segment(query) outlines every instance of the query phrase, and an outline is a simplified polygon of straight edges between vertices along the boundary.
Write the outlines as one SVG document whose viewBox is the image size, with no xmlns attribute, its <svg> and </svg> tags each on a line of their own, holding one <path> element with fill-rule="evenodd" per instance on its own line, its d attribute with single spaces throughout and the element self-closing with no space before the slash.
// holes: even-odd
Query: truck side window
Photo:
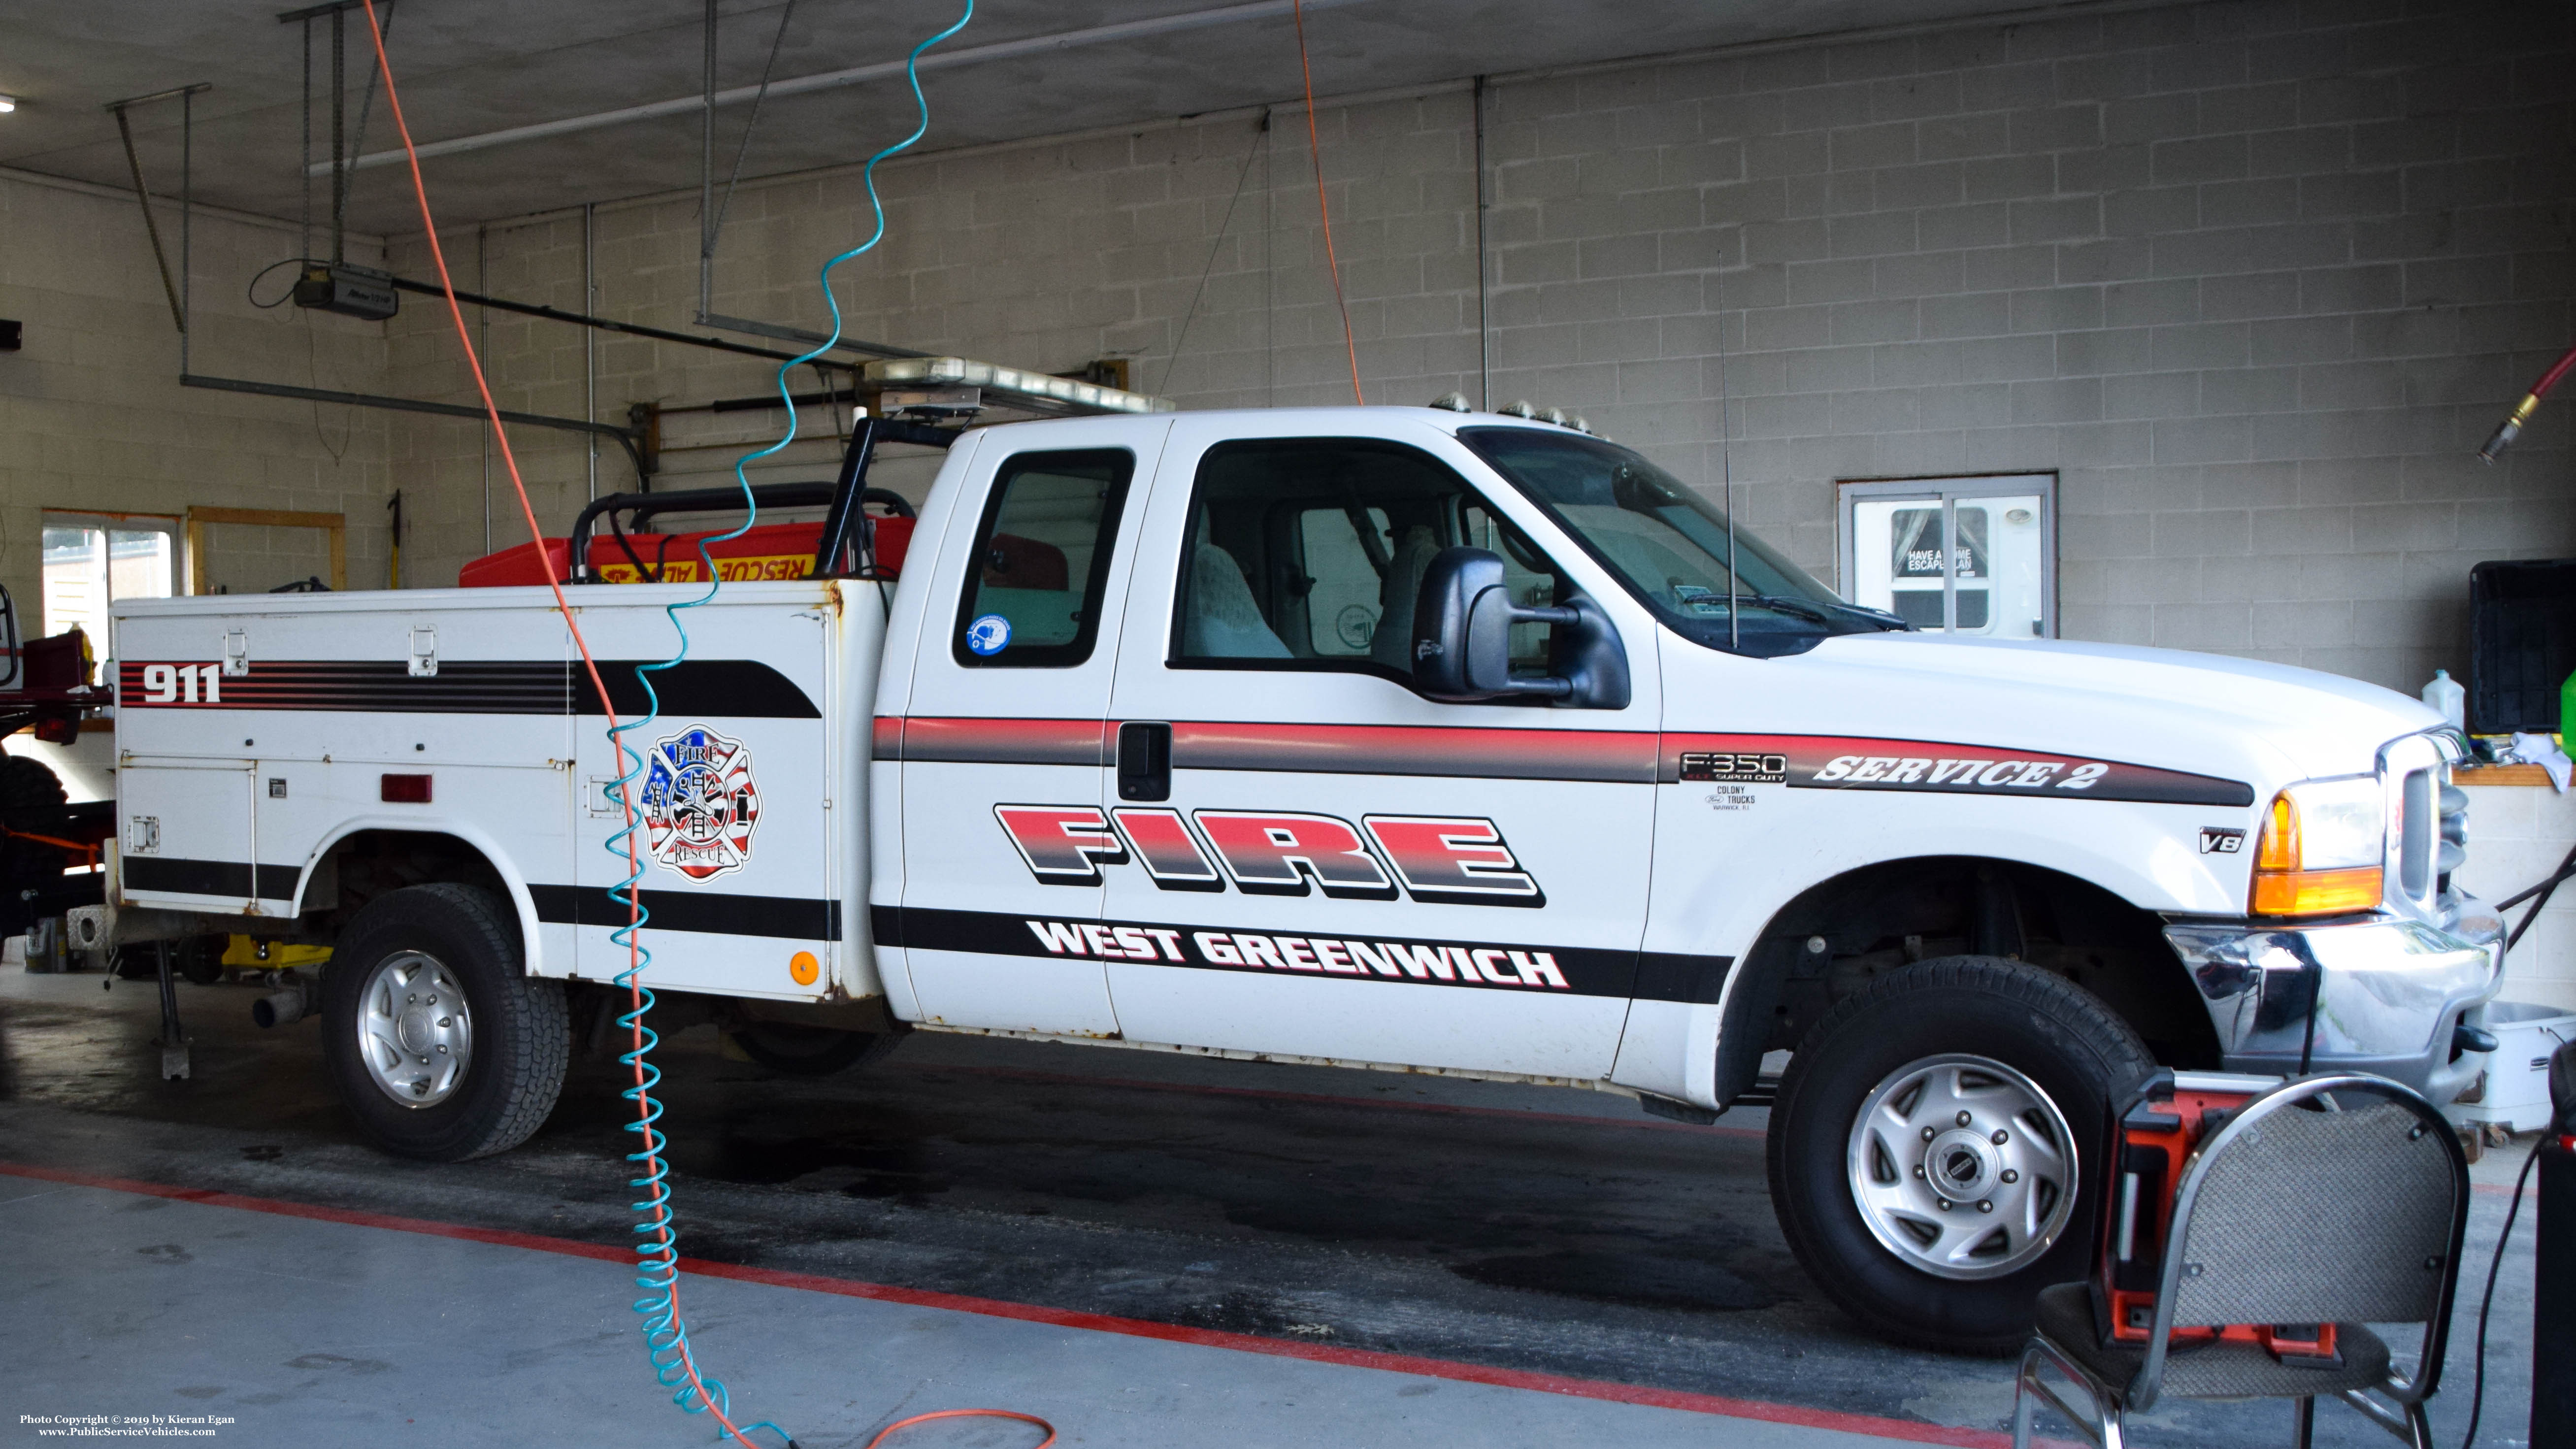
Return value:
<svg viewBox="0 0 2576 1449">
<path fill-rule="evenodd" d="M 1410 679 L 1414 603 L 1428 562 L 1443 548 L 1460 545 L 1491 549 L 1503 555 L 1514 598 L 1523 602 L 1552 603 L 1560 586 L 1554 567 L 1484 503 L 1453 470 L 1421 451 L 1396 443 L 1364 439 L 1264 439 L 1211 447 L 1199 470 L 1182 561 L 1170 658 L 1174 664 L 1211 667 L 1350 670 Z M 1515 627 L 1513 655 L 1527 668 L 1545 668 L 1549 647 L 1548 625 Z"/>
<path fill-rule="evenodd" d="M 975 540 L 953 638 L 953 657 L 965 667 L 1072 667 L 1089 659 L 1098 633 L 1112 546 L 1135 459 L 1124 449 L 1030 453 L 1008 458 L 997 472 Z"/>
</svg>

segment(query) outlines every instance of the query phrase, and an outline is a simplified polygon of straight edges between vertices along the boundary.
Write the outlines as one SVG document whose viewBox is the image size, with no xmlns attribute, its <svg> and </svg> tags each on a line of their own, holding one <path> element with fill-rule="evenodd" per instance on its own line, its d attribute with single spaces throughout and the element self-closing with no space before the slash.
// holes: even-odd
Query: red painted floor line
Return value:
<svg viewBox="0 0 2576 1449">
<path fill-rule="evenodd" d="M 1759 1128 L 1707 1126 L 1648 1119 L 1635 1120 L 1579 1114 L 1347 1096 L 1268 1089 L 1215 1086 L 1005 1068 L 942 1064 L 919 1069 L 922 1076 L 945 1072 L 1054 1084 L 1072 1084 L 1216 1096 L 1230 1096 L 1335 1106 L 1393 1109 L 1444 1114 L 1486 1116 L 1632 1130 L 1665 1131 L 1761 1140 L 1767 1135 Z"/>
<path fill-rule="evenodd" d="M 1902 1421 L 1871 1415 L 1486 1366 L 1409 1355 L 1336 1347 L 793 1272 L 682 1258 L 682 1270 L 694 1275 L 1189 1345 L 1795 1426 L 1961 1449 L 2006 1449 L 2009 1434 Z M 390 1230 L 624 1264 L 635 1261 L 630 1250 L 504 1229 L 483 1228 L 132 1180 L 66 1169 L 0 1160 L 1 1175 L 337 1224 Z"/>
</svg>

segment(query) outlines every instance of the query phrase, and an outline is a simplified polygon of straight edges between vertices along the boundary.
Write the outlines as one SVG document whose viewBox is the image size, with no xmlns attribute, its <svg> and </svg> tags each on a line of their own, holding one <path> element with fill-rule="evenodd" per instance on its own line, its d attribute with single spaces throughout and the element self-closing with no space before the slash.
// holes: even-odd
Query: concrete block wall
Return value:
<svg viewBox="0 0 2576 1449">
<path fill-rule="evenodd" d="M 2069 637 L 2213 650 L 2324 668 L 2412 691 L 2435 668 L 2466 669 L 2465 572 L 2478 559 L 2576 554 L 2566 409 L 2549 410 L 2500 467 L 2471 457 L 2489 427 L 2576 328 L 2576 14 L 2462 0 L 2220 0 L 2216 3 L 1496 79 L 1486 97 L 1492 336 L 1479 342 L 1473 116 L 1466 88 L 1321 107 L 1316 126 L 1362 386 L 1371 402 L 1421 403 L 1455 387 L 1475 398 L 1488 345 L 1491 399 L 1564 406 L 1710 489 L 1731 469 L 1740 516 L 1829 580 L 1835 574 L 1838 479 L 2054 469 L 2061 479 L 2061 626 Z M 837 276 L 852 333 L 1053 371 L 1124 355 L 1138 385 L 1194 407 L 1341 403 L 1353 391 L 1299 110 L 900 159 L 879 169 L 887 239 Z M 715 310 L 822 326 L 815 266 L 873 228 L 856 168 L 745 186 L 731 201 Z M 604 312 L 674 326 L 694 312 L 698 229 L 694 192 L 598 209 L 594 256 Z M 771 386 L 765 366 L 660 344 L 601 339 L 601 405 L 745 395 Z M 480 550 L 480 522 L 450 528 L 480 447 L 463 424 L 398 422 L 398 470 L 442 511 L 421 577 Z M 561 326 L 493 322 L 507 405 L 579 411 L 578 336 Z M 489 233 L 494 288 L 562 303 L 579 256 L 560 215 Z M 458 375 L 444 320 L 416 307 L 393 326 L 394 377 L 421 390 Z M 557 501 L 579 442 L 530 433 L 521 444 Z"/>
<path fill-rule="evenodd" d="M 452 587 L 460 564 L 486 552 L 487 518 L 492 548 L 507 548 L 529 537 L 502 452 L 487 448 L 487 427 L 475 420 L 395 414 L 387 429 L 397 485 L 404 488 L 411 534 L 405 553 L 406 582 L 415 587 Z M 622 424 L 628 403 L 670 396 L 680 385 L 623 356 L 629 340 L 530 317 L 467 307 L 466 322 L 475 333 L 495 402 L 503 409 L 571 419 L 588 417 L 592 367 L 600 368 L 600 420 Z M 442 236 L 451 278 L 459 289 L 584 312 L 584 216 L 578 211 L 519 223 L 460 229 Z M 481 404 L 444 300 L 415 295 L 386 327 L 388 388 L 399 395 Z M 577 433 L 517 425 L 508 435 L 540 522 L 553 537 L 566 533 L 593 488 L 593 443 Z M 601 233 L 593 238 L 603 290 L 620 290 L 629 299 L 601 311 L 670 326 L 670 307 L 637 307 L 629 281 L 609 263 L 608 217 L 633 215 L 632 210 L 604 213 Z M 599 492 L 629 491 L 635 486 L 634 470 L 615 440 L 601 439 L 596 462 Z M 391 265 L 401 275 L 434 280 L 437 273 L 425 245 L 417 235 L 392 243 Z"/>
<path fill-rule="evenodd" d="M 351 583 L 382 583 L 390 469 L 384 415 L 313 403 L 180 387 L 176 330 L 133 197 L 13 171 L 0 174 L 0 315 L 24 322 L 22 350 L 0 354 L 0 572 L 30 633 L 41 630 L 41 519 L 45 509 L 183 515 L 191 505 L 342 513 L 348 516 Z M 370 392 L 384 392 L 384 326 L 293 309 L 260 310 L 246 301 L 244 287 L 258 269 L 299 250 L 294 225 L 201 210 L 194 221 L 193 369 L 203 374 Z M 238 589 L 267 587 L 316 570 L 282 558 L 272 570 L 245 554 L 217 567 Z M 162 235 L 177 268 L 177 208 L 161 211 Z M 284 270 L 266 278 L 261 299 L 277 295 L 291 278 Z M 245 550 L 270 546 L 245 537 Z"/>
<path fill-rule="evenodd" d="M 2459 874 L 2459 884 L 2489 902 L 2504 900 L 2554 872 L 2576 845 L 2576 795 L 2562 794 L 2545 785 L 2496 785 L 2470 789 L 2469 859 Z M 2509 952 L 2502 999 L 2540 1003 L 2576 1013 L 2576 888 L 2561 888 L 2540 913 L 2521 942 Z M 2506 913 L 2509 923 L 2519 924 L 2530 909 L 2528 903 Z"/>
</svg>

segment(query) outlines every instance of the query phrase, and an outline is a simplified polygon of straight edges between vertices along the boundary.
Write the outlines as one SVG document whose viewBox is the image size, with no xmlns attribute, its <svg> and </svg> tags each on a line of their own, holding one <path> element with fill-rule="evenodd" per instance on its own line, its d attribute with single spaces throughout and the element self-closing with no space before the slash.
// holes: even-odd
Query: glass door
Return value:
<svg viewBox="0 0 2576 1449">
<path fill-rule="evenodd" d="M 1841 485 L 1842 592 L 1854 604 L 1895 613 L 1920 630 L 2001 639 L 2055 636 L 2053 475 L 2033 474 L 1966 478 L 1846 482 Z"/>
</svg>

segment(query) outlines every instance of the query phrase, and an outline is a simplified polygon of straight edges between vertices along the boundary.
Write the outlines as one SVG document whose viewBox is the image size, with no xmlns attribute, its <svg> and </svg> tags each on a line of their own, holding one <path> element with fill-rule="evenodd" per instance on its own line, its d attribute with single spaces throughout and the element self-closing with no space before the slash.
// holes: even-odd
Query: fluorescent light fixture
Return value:
<svg viewBox="0 0 2576 1449">
<path fill-rule="evenodd" d="M 13 113 L 17 106 L 16 98 L 0 93 L 0 114 Z"/>
<path fill-rule="evenodd" d="M 871 361 L 863 369 L 867 383 L 880 387 L 900 385 L 977 387 L 1006 406 L 1044 412 L 1116 413 L 1145 414 L 1178 411 L 1172 401 L 1070 379 L 954 357 L 928 357 Z"/>
</svg>

